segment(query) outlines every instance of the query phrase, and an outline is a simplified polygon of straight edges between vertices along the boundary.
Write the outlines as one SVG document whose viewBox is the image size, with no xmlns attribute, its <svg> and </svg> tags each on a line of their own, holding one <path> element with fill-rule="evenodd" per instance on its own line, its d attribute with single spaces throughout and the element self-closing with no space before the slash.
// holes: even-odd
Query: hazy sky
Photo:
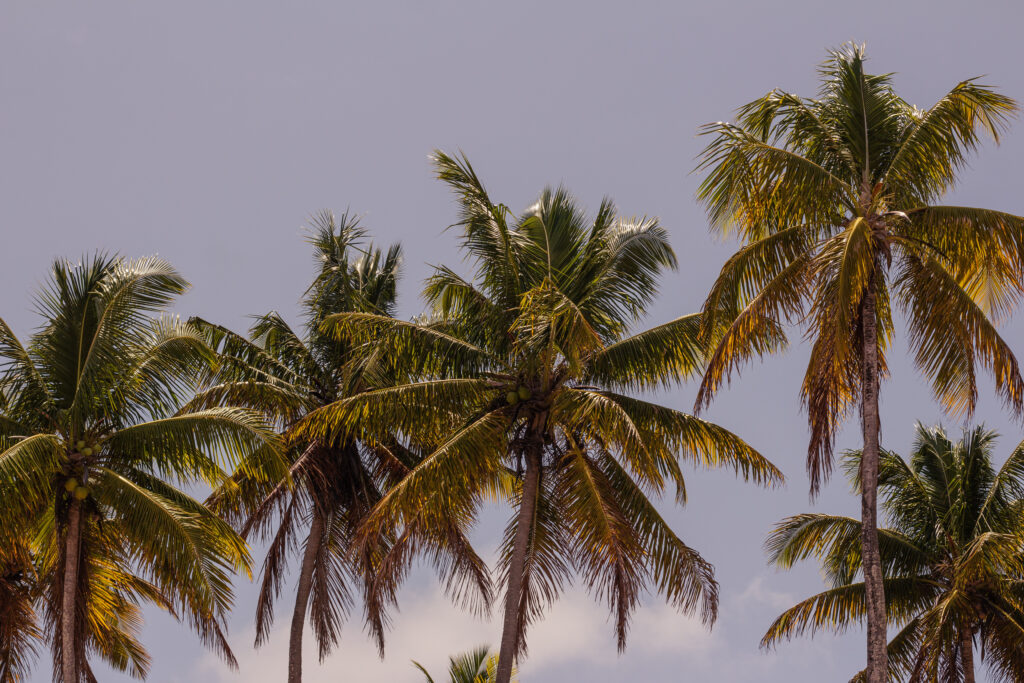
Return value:
<svg viewBox="0 0 1024 683">
<path fill-rule="evenodd" d="M 173 262 L 195 286 L 176 308 L 245 330 L 247 315 L 277 309 L 291 318 L 312 270 L 302 227 L 308 215 L 321 208 L 356 211 L 379 242 L 401 241 L 407 251 L 400 305 L 404 317 L 420 312 L 419 286 L 433 263 L 463 267 L 445 227 L 455 220 L 451 196 L 432 176 L 427 156 L 433 148 L 466 151 L 495 199 L 516 208 L 528 206 L 544 185 L 564 182 L 592 209 L 607 193 L 625 214 L 657 215 L 670 230 L 682 267 L 666 279 L 651 324 L 694 311 L 733 245 L 712 240 L 693 194 L 700 179 L 690 173 L 702 141 L 695 136 L 699 124 L 730 117 L 735 108 L 776 86 L 810 96 L 825 49 L 849 40 L 868 42 L 871 70 L 897 73 L 896 86 L 908 100 L 926 107 L 962 78 L 983 74 L 1010 95 L 1024 99 L 1019 3 L 973 2 L 574 2 L 124 2 L 36 3 L 8 0 L 0 13 L 0 314 L 23 336 L 35 325 L 30 300 L 53 258 L 104 249 L 134 256 L 157 253 Z M 796 641 L 768 654 L 758 650 L 759 637 L 780 610 L 823 586 L 813 565 L 782 574 L 766 567 L 761 545 L 774 521 L 806 509 L 856 514 L 860 506 L 839 478 L 811 505 L 803 465 L 807 433 L 797 394 L 807 349 L 797 344 L 788 354 L 751 369 L 718 400 L 708 415 L 742 435 L 785 470 L 789 482 L 782 490 L 762 491 L 723 472 L 689 472 L 689 506 L 661 505 L 681 536 L 716 565 L 722 588 L 721 618 L 711 633 L 652 599 L 636 616 L 628 651 L 619 657 L 605 611 L 575 587 L 530 635 L 531 656 L 520 668 L 525 683 L 649 681 L 783 682 L 845 681 L 863 662 L 861 633 Z M 349 623 L 339 649 L 319 668 L 310 649 L 306 669 L 309 683 L 419 681 L 408 660 L 418 659 L 440 674 L 447 654 L 499 640 L 498 629 L 448 607 L 429 572 L 418 572 L 407 588 L 383 664 L 355 620 Z M 235 675 L 204 651 L 184 626 L 151 614 L 143 637 L 155 657 L 151 681 L 276 682 L 284 679 L 289 596 L 280 604 L 278 628 L 266 649 L 251 650 L 254 588 L 242 580 L 230 631 L 243 671 Z M 1019 122 L 999 148 L 987 146 L 949 203 L 974 204 L 1024 214 L 1019 158 L 1024 152 L 1024 122 Z M 906 452 L 915 418 L 933 423 L 942 415 L 900 352 L 882 394 L 884 445 Z M 1024 435 L 987 396 L 977 416 L 1002 432 L 1002 458 Z M 492 553 L 506 510 L 494 510 L 476 536 L 482 552 Z M 671 406 L 690 409 L 693 386 L 660 397 Z M 1021 318 L 1004 330 L 1012 346 L 1024 353 Z M 42 656 L 33 681 L 49 681 L 49 657 Z M 856 444 L 855 423 L 842 436 L 841 447 Z"/>
</svg>

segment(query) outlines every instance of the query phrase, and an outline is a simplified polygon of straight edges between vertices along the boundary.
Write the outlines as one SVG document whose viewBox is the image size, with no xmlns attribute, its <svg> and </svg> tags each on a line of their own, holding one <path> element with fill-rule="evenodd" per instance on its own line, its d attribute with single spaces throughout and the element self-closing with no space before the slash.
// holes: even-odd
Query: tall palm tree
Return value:
<svg viewBox="0 0 1024 683">
<path fill-rule="evenodd" d="M 951 414 L 970 415 L 977 399 L 977 365 L 992 371 L 997 391 L 1018 414 L 1024 406 L 1024 385 L 1017 362 L 993 323 L 1008 313 L 1024 288 L 1024 218 L 986 209 L 937 205 L 986 131 L 997 141 L 1017 104 L 975 80 L 962 81 L 928 110 L 919 110 L 896 95 L 889 76 L 864 73 L 864 48 L 851 45 L 832 53 L 820 69 L 822 86 L 817 99 L 806 99 L 777 90 L 740 108 L 738 122 L 709 124 L 703 132 L 711 137 L 699 165 L 707 174 L 698 192 L 717 230 L 738 232 L 743 246 L 724 266 L 705 303 L 704 334 L 717 340 L 697 401 L 699 409 L 745 360 L 785 346 L 784 324 L 801 324 L 813 346 L 801 391 L 811 430 L 807 462 L 813 494 L 830 473 L 835 432 L 853 409 L 860 407 L 864 448 L 862 500 L 863 537 L 868 603 L 868 681 L 881 683 L 885 670 L 885 601 L 875 528 L 880 419 L 878 407 L 879 382 L 886 374 L 886 356 L 893 334 L 893 309 L 901 309 L 909 329 L 908 339 L 917 367 L 930 379 L 936 396 Z"/>
<path fill-rule="evenodd" d="M 231 603 L 231 575 L 250 566 L 246 546 L 228 525 L 174 486 L 174 482 L 220 484 L 226 476 L 221 464 L 274 445 L 274 436 L 254 412 L 221 407 L 187 414 L 177 412 L 180 398 L 190 393 L 197 372 L 213 359 L 198 330 L 172 318 L 153 318 L 188 286 L 169 264 L 153 257 L 135 260 L 97 256 L 78 263 L 54 262 L 49 283 L 36 301 L 44 322 L 24 346 L 0 319 L 0 490 L 4 491 L 4 515 L 19 515 L 30 527 L 39 574 L 45 630 L 53 642 L 55 680 L 71 683 L 95 680 L 86 655 L 94 652 L 115 668 L 143 677 L 150 659 L 136 637 L 141 623 L 140 602 L 149 602 L 187 620 L 205 642 L 233 664 L 234 659 L 223 633 L 223 623 Z"/>
<path fill-rule="evenodd" d="M 396 243 L 384 253 L 365 242 L 366 234 L 354 216 L 322 213 L 315 217 L 311 239 L 317 276 L 302 300 L 306 326 L 297 334 L 276 312 L 259 317 L 247 338 L 198 320 L 222 358 L 217 371 L 210 378 L 210 387 L 198 395 L 193 405 L 205 407 L 225 403 L 250 406 L 263 411 L 276 423 L 288 445 L 287 463 L 265 460 L 243 466 L 229 484 L 215 494 L 211 503 L 239 527 L 243 537 L 255 536 L 271 542 L 264 562 L 256 618 L 256 645 L 261 645 L 269 636 L 274 616 L 274 602 L 280 595 L 290 555 L 300 554 L 298 579 L 290 631 L 288 683 L 302 681 L 302 634 L 308 613 L 322 662 L 340 638 L 341 625 L 353 603 L 353 588 L 365 585 L 373 573 L 373 556 L 351 551 L 354 532 L 392 480 L 402 475 L 415 462 L 413 454 L 401 446 L 397 438 L 368 439 L 358 432 L 329 438 L 305 438 L 293 428 L 308 412 L 391 380 L 383 364 L 359 354 L 360 349 L 321 325 L 329 314 L 347 311 L 393 316 L 401 250 Z M 366 618 L 382 649 L 384 620 L 381 604 L 366 600 Z"/>
<path fill-rule="evenodd" d="M 892 680 L 960 682 L 975 682 L 975 642 L 995 680 L 1024 682 L 1024 443 L 1019 444 L 999 470 L 994 467 L 992 451 L 997 435 L 980 427 L 966 430 L 955 444 L 942 429 L 919 426 L 909 462 L 889 450 L 881 453 L 878 484 L 889 527 L 878 530 L 889 617 L 902 628 L 888 644 L 889 671 Z M 773 564 L 786 568 L 812 555 L 819 559 L 831 588 L 798 604 L 779 617 L 764 637 L 763 645 L 825 627 L 839 631 L 863 620 L 865 612 L 865 585 L 857 580 L 862 568 L 862 552 L 858 542 L 861 524 L 857 519 L 823 514 L 802 514 L 781 521 L 767 543 Z M 860 486 L 860 452 L 853 452 L 845 463 L 853 486 Z M 864 679 L 864 671 L 853 680 Z"/>
<path fill-rule="evenodd" d="M 498 656 L 488 656 L 489 648 L 485 645 L 466 653 L 449 658 L 449 683 L 492 683 L 496 680 L 498 660 Z M 424 674 L 426 683 L 436 683 L 428 671 L 420 663 L 413 661 L 414 666 Z"/>
<path fill-rule="evenodd" d="M 678 501 L 686 498 L 680 459 L 707 467 L 732 466 L 743 477 L 767 484 L 782 480 L 779 471 L 738 437 L 719 426 L 623 393 L 672 385 L 697 373 L 705 356 L 697 339 L 700 316 L 685 316 L 632 336 L 626 334 L 653 301 L 660 272 L 677 264 L 665 232 L 654 219 L 622 220 L 606 199 L 590 220 L 564 189 L 544 190 L 536 204 L 516 219 L 504 205 L 493 203 L 467 160 L 438 153 L 434 159 L 440 178 L 455 191 L 461 210 L 462 246 L 477 268 L 471 281 L 442 266 L 430 279 L 424 295 L 434 307 L 431 321 L 403 322 L 372 314 L 339 314 L 330 319 L 343 331 L 371 338 L 384 355 L 421 380 L 365 393 L 311 413 L 304 428 L 321 435 L 374 425 L 400 430 L 430 454 L 384 496 L 362 529 L 364 544 L 380 529 L 400 526 L 408 532 L 435 527 L 442 514 L 472 522 L 484 497 L 504 500 L 516 510 L 502 539 L 500 564 L 506 590 L 497 682 L 508 683 L 515 657 L 525 649 L 525 629 L 558 596 L 575 568 L 595 597 L 608 602 L 620 648 L 624 647 L 630 617 L 645 586 L 652 585 L 685 614 L 698 612 L 705 623 L 715 620 L 718 590 L 711 565 L 675 535 L 648 498 L 674 483 Z M 390 597 L 414 554 L 400 538 L 377 575 L 378 588 Z M 454 566 L 447 585 L 459 592 L 468 575 Z"/>
</svg>

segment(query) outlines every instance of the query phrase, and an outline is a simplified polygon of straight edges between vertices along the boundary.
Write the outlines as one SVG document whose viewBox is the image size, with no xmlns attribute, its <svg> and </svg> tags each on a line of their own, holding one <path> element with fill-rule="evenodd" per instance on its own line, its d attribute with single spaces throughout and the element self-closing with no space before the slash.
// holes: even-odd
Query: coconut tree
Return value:
<svg viewBox="0 0 1024 683">
<path fill-rule="evenodd" d="M 673 533 L 649 498 L 674 485 L 678 501 L 686 497 L 681 461 L 711 467 L 731 467 L 744 477 L 767 485 L 781 480 L 780 472 L 740 438 L 720 427 L 628 393 L 672 385 L 698 373 L 705 354 L 697 338 L 701 317 L 692 314 L 630 336 L 628 329 L 646 313 L 662 271 L 677 265 L 665 231 L 654 219 L 622 220 L 607 199 L 590 220 L 564 189 L 544 190 L 536 204 L 517 218 L 503 205 L 493 203 L 467 159 L 439 153 L 434 157 L 439 176 L 458 196 L 462 248 L 476 266 L 473 279 L 441 266 L 429 280 L 424 294 L 433 308 L 429 319 L 408 323 L 373 314 L 345 313 L 329 318 L 343 333 L 364 335 L 377 350 L 419 380 L 360 394 L 311 413 L 303 429 L 327 435 L 375 425 L 399 430 L 429 454 L 384 496 L 361 530 L 362 545 L 371 546 L 379 528 L 401 527 L 404 535 L 433 527 L 450 514 L 471 524 L 483 500 L 497 498 L 515 509 L 501 543 L 500 572 L 506 589 L 497 682 L 508 683 L 515 657 L 525 650 L 525 630 L 559 595 L 575 569 L 594 596 L 609 605 L 619 648 L 624 647 L 630 618 L 645 587 L 654 587 L 685 614 L 698 613 L 706 624 L 715 620 L 718 592 L 711 565 Z M 387 555 L 376 578 L 378 591 L 393 599 L 395 586 L 416 553 L 402 535 Z M 467 576 L 454 567 L 447 585 L 459 592 Z"/>
<path fill-rule="evenodd" d="M 704 335 L 717 341 L 698 396 L 699 409 L 745 360 L 784 347 L 787 325 L 801 325 L 813 347 L 801 390 L 811 429 L 807 461 L 813 495 L 832 470 L 834 436 L 849 413 L 859 408 L 863 435 L 862 521 L 868 610 L 868 680 L 873 683 L 884 680 L 886 629 L 881 567 L 875 530 L 880 418 L 877 401 L 893 333 L 893 310 L 902 311 L 915 364 L 930 380 L 936 397 L 950 413 L 965 417 L 975 409 L 979 365 L 993 373 L 996 391 L 1016 413 L 1024 406 L 1024 384 L 1013 354 L 994 324 L 1009 312 L 1024 287 L 1024 218 L 992 210 L 938 204 L 985 133 L 997 140 L 1016 108 L 1015 102 L 973 79 L 959 83 L 928 110 L 917 109 L 894 93 L 890 76 L 866 74 L 864 48 L 851 45 L 834 52 L 822 66 L 820 96 L 810 100 L 777 90 L 740 108 L 737 122 L 709 124 L 703 132 L 711 138 L 699 165 L 706 174 L 698 192 L 717 231 L 737 233 L 743 246 L 724 266 L 705 303 Z"/>
<path fill-rule="evenodd" d="M 96 680 L 86 655 L 97 654 L 116 669 L 144 677 L 150 660 L 137 637 L 141 621 L 140 602 L 151 603 L 187 620 L 203 641 L 231 663 L 235 662 L 222 630 L 231 601 L 231 574 L 248 570 L 249 558 L 243 541 L 210 511 L 177 488 L 176 483 L 220 484 L 226 476 L 222 465 L 254 451 L 273 447 L 274 436 L 251 411 L 220 407 L 186 414 L 176 409 L 193 388 L 192 379 L 213 357 L 197 329 L 169 317 L 155 318 L 188 284 L 168 263 L 156 258 L 132 260 L 95 255 L 78 263 L 55 261 L 48 284 L 36 300 L 44 321 L 24 346 L 0 319 L 0 490 L 4 491 L 4 516 L 20 518 L 30 528 L 41 599 L 42 622 L 53 645 L 55 680 L 71 683 Z"/>
<path fill-rule="evenodd" d="M 887 527 L 878 530 L 889 618 L 902 629 L 888 643 L 888 667 L 892 680 L 975 682 L 975 645 L 995 680 L 1024 682 L 1024 443 L 1018 445 L 998 471 L 992 458 L 997 435 L 981 427 L 965 429 L 959 441 L 953 442 L 941 427 L 929 428 L 920 425 L 909 461 L 890 451 L 880 453 L 879 486 Z M 764 645 L 822 628 L 840 631 L 863 620 L 866 610 L 860 537 L 860 520 L 824 514 L 804 514 L 791 517 L 778 524 L 767 545 L 773 563 L 784 568 L 813 555 L 819 560 L 831 587 L 786 611 L 773 624 L 763 639 Z M 861 486 L 861 452 L 851 452 L 844 465 L 854 487 Z M 865 671 L 853 679 L 864 680 Z"/>
<path fill-rule="evenodd" d="M 494 656 L 488 656 L 489 648 L 485 646 L 481 646 L 467 653 L 449 658 L 449 683 L 492 683 L 496 680 L 498 657 Z M 428 671 L 420 663 L 413 661 L 414 666 L 424 674 L 426 683 L 436 683 Z"/>
<path fill-rule="evenodd" d="M 288 682 L 301 681 L 303 632 L 308 613 L 322 661 L 337 643 L 343 622 L 354 602 L 354 590 L 364 587 L 374 571 L 374 556 L 351 551 L 355 531 L 393 479 L 401 477 L 416 460 L 394 437 L 366 438 L 359 432 L 326 438 L 306 438 L 293 429 L 307 413 L 391 380 L 389 365 L 361 355 L 353 344 L 321 326 L 327 315 L 347 311 L 393 316 L 401 251 L 396 243 L 384 253 L 365 242 L 366 234 L 354 216 L 324 212 L 315 217 L 311 238 L 317 275 L 302 300 L 305 327 L 297 333 L 276 312 L 259 317 L 247 338 L 198 320 L 222 359 L 208 386 L 192 404 L 204 407 L 224 403 L 249 406 L 263 411 L 279 428 L 288 445 L 286 463 L 270 460 L 248 463 L 212 498 L 212 504 L 238 526 L 243 536 L 269 541 L 256 613 L 256 646 L 267 641 L 290 558 L 297 555 L 299 571 L 290 631 Z M 366 600 L 366 620 L 383 649 L 384 604 Z M 484 563 L 472 557 L 480 582 L 487 585 Z"/>
</svg>

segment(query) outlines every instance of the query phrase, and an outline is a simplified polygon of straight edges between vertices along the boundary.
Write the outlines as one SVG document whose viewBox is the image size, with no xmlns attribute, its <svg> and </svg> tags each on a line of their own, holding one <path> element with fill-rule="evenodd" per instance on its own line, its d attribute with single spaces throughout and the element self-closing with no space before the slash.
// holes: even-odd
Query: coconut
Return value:
<svg viewBox="0 0 1024 683">
<path fill-rule="evenodd" d="M 78 440 L 75 445 L 78 450 L 85 448 L 86 444 L 87 443 L 83 440 Z"/>
<path fill-rule="evenodd" d="M 80 501 L 85 499 L 89 496 L 90 492 L 90 488 L 83 486 L 79 486 L 74 489 L 73 494 L 75 499 Z"/>
<path fill-rule="evenodd" d="M 67 492 L 72 493 L 78 486 L 77 480 L 73 477 L 72 477 L 65 481 L 65 488 Z"/>
<path fill-rule="evenodd" d="M 86 447 L 82 449 L 81 450 L 82 455 L 87 456 L 91 456 L 93 453 L 93 449 L 90 447 Z"/>
<path fill-rule="evenodd" d="M 519 394 L 515 391 L 510 391 L 506 395 L 506 399 L 508 403 L 513 405 L 519 402 Z"/>
<path fill-rule="evenodd" d="M 529 400 L 532 396 L 532 391 L 527 387 L 523 385 L 519 386 L 517 391 L 519 399 L 524 401 Z"/>
</svg>

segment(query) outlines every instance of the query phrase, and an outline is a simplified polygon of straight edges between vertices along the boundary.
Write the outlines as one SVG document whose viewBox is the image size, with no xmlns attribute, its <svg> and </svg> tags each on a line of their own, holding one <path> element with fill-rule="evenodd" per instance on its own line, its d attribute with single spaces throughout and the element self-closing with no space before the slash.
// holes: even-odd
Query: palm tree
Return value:
<svg viewBox="0 0 1024 683">
<path fill-rule="evenodd" d="M 488 656 L 489 648 L 485 646 L 481 646 L 467 653 L 449 658 L 449 683 L 493 683 L 496 679 L 498 660 L 498 656 Z M 436 683 L 428 672 L 420 663 L 413 661 L 414 666 L 424 674 L 426 683 Z"/>
<path fill-rule="evenodd" d="M 708 173 L 698 192 L 717 230 L 737 232 L 744 245 L 724 266 L 705 303 L 704 335 L 717 341 L 696 402 L 703 408 L 736 368 L 751 357 L 781 349 L 787 341 L 783 324 L 801 324 L 813 346 L 801 391 L 811 430 L 807 462 L 813 494 L 831 472 L 835 432 L 854 409 L 860 407 L 863 436 L 862 520 L 868 606 L 868 681 L 881 683 L 885 670 L 885 601 L 875 528 L 880 419 L 878 407 L 879 381 L 885 376 L 895 307 L 904 314 L 916 365 L 930 380 L 936 396 L 951 414 L 970 415 L 977 399 L 977 365 L 992 371 L 997 391 L 1018 414 L 1024 406 L 1024 385 L 1015 358 L 993 323 L 1007 314 L 1024 288 L 1024 218 L 996 211 L 935 204 L 955 183 L 957 174 L 986 131 L 997 140 L 1017 106 L 1014 101 L 973 80 L 962 81 L 928 110 L 919 110 L 895 94 L 889 76 L 864 73 L 864 48 L 850 45 L 832 53 L 820 69 L 822 84 L 818 99 L 806 99 L 777 90 L 740 108 L 738 122 L 709 124 L 703 131 L 712 137 L 699 166 Z"/>
<path fill-rule="evenodd" d="M 116 669 L 143 677 L 150 659 L 136 637 L 141 624 L 140 602 L 149 602 L 187 620 L 205 642 L 234 664 L 222 628 L 231 600 L 231 575 L 249 568 L 245 543 L 209 510 L 175 487 L 172 482 L 219 484 L 226 476 L 219 463 L 273 445 L 274 436 L 251 411 L 221 407 L 187 414 L 176 412 L 179 399 L 192 389 L 192 377 L 213 358 L 197 329 L 170 318 L 152 318 L 188 286 L 170 264 L 155 258 L 132 260 L 95 256 L 75 265 L 65 261 L 54 262 L 49 283 L 36 300 L 44 322 L 24 346 L 0 319 L 0 490 L 4 491 L 4 515 L 21 517 L 30 528 L 42 599 L 43 630 L 52 638 L 56 681 L 95 681 L 86 653 L 96 653 Z"/>
<path fill-rule="evenodd" d="M 289 643 L 288 682 L 301 682 L 303 632 L 308 612 L 322 662 L 340 638 L 340 628 L 353 603 L 353 586 L 364 585 L 373 572 L 373 556 L 351 552 L 354 532 L 392 480 L 402 475 L 416 460 L 396 439 L 369 439 L 358 433 L 326 439 L 305 439 L 293 426 L 311 411 L 390 380 L 382 363 L 360 355 L 352 343 L 321 326 L 329 314 L 350 310 L 389 317 L 394 314 L 401 249 L 396 243 L 384 253 L 365 242 L 366 234 L 354 216 L 322 213 L 315 217 L 312 242 L 317 274 L 302 302 L 307 324 L 300 335 L 275 312 L 259 317 L 247 338 L 198 320 L 222 358 L 217 371 L 210 377 L 210 385 L 192 404 L 204 407 L 225 403 L 250 406 L 264 411 L 279 427 L 288 445 L 286 464 L 265 460 L 243 466 L 231 482 L 213 497 L 211 504 L 239 527 L 243 537 L 255 536 L 271 542 L 264 562 L 256 618 L 256 646 L 266 642 L 272 625 L 274 602 L 279 597 L 291 554 L 302 548 Z M 383 649 L 384 605 L 366 600 L 368 623 Z"/>
<path fill-rule="evenodd" d="M 889 526 L 879 530 L 888 615 L 901 629 L 888 645 L 889 672 L 893 680 L 975 682 L 975 642 L 995 680 L 1024 682 L 1024 443 L 1020 444 L 997 472 L 991 455 L 997 435 L 980 427 L 965 430 L 956 444 L 941 429 L 920 426 L 909 462 L 892 452 L 882 451 L 879 472 L 879 486 Z M 823 514 L 802 514 L 781 521 L 767 543 L 773 564 L 786 568 L 812 555 L 819 559 L 831 588 L 794 606 L 778 618 L 764 637 L 763 645 L 825 627 L 839 631 L 862 620 L 865 613 L 865 585 L 856 581 L 862 569 L 862 552 L 858 542 L 861 524 L 857 519 Z M 860 452 L 852 452 L 845 462 L 853 486 L 860 486 Z M 853 680 L 864 679 L 864 671 Z"/>
<path fill-rule="evenodd" d="M 508 683 L 516 656 L 525 649 L 525 630 L 560 593 L 575 568 L 595 597 L 610 605 L 620 649 L 625 645 L 630 616 L 643 589 L 651 584 L 685 614 L 699 612 L 705 624 L 715 620 L 718 590 L 711 565 L 673 533 L 648 498 L 674 483 L 678 501 L 686 497 L 680 458 L 709 467 L 729 466 L 746 478 L 767 484 L 782 480 L 779 471 L 738 437 L 718 426 L 621 392 L 670 386 L 697 373 L 705 353 L 697 338 L 700 316 L 686 316 L 629 337 L 626 330 L 647 312 L 661 271 L 677 265 L 665 232 L 654 219 L 623 220 L 607 199 L 590 221 L 565 190 L 544 190 L 537 203 L 516 220 L 504 205 L 493 204 L 468 161 L 439 153 L 434 157 L 440 178 L 456 192 L 461 210 L 462 246 L 477 267 L 473 282 L 442 266 L 429 280 L 425 295 L 434 308 L 431 321 L 405 322 L 371 314 L 340 314 L 328 319 L 347 332 L 374 339 L 380 353 L 422 379 L 362 394 L 311 413 L 304 428 L 312 433 L 331 434 L 354 428 L 398 429 L 430 453 L 384 496 L 363 527 L 361 541 L 370 547 L 379 529 L 403 527 L 405 534 L 437 526 L 444 514 L 472 523 L 484 498 L 504 499 L 516 510 L 502 540 L 500 565 L 506 592 L 497 682 Z M 391 598 L 414 553 L 401 537 L 377 574 L 378 591 Z M 451 566 L 447 586 L 459 596 L 472 574 Z"/>
</svg>

